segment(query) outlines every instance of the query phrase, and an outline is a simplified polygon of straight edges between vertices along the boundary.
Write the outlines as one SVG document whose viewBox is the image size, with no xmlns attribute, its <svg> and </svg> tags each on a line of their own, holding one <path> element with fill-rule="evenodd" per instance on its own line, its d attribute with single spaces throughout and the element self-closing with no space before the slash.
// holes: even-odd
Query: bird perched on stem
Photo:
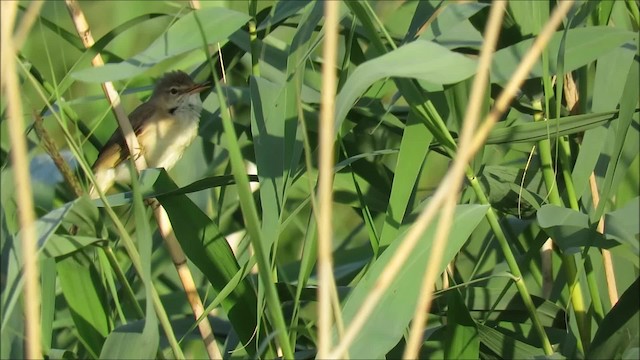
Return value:
<svg viewBox="0 0 640 360">
<path fill-rule="evenodd" d="M 130 121 L 141 148 L 141 152 L 150 168 L 160 167 L 169 170 L 182 156 L 186 149 L 196 137 L 202 106 L 200 93 L 211 86 L 207 83 L 195 83 L 191 77 L 182 71 L 175 71 L 164 74 L 157 83 L 151 96 L 147 101 L 136 108 L 129 116 Z M 130 175 L 125 161 L 130 155 L 121 129 L 116 130 L 100 151 L 97 159 L 92 167 L 96 180 L 96 184 L 103 192 L 107 190 L 116 182 L 128 182 Z M 93 198 L 97 197 L 96 190 L 92 187 L 89 194 Z"/>
</svg>

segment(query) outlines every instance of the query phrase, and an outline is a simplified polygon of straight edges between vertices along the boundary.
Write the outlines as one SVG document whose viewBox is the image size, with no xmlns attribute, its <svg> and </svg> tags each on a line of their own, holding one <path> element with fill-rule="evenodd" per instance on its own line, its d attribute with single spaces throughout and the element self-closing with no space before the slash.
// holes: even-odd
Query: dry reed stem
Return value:
<svg viewBox="0 0 640 360">
<path fill-rule="evenodd" d="M 459 197 L 459 189 L 462 185 L 464 176 L 463 171 L 472 155 L 467 149 L 469 142 L 480 119 L 482 103 L 487 86 L 492 57 L 495 50 L 506 5 L 506 1 L 497 1 L 492 3 L 485 33 L 485 39 L 481 49 L 477 72 L 473 83 L 468 108 L 465 114 L 458 149 L 460 153 L 469 155 L 463 159 L 456 158 L 453 165 L 460 169 L 460 175 L 453 179 L 452 190 L 446 198 L 430 254 L 422 284 L 419 298 L 414 315 L 409 336 L 403 357 L 407 359 L 418 358 L 421 345 L 423 341 L 423 333 L 427 323 L 427 315 L 433 299 L 432 287 L 440 271 L 440 263 L 448 241 L 448 237 L 452 223 L 454 211 Z"/>
<path fill-rule="evenodd" d="M 204 307 L 199 296 L 191 273 L 187 265 L 187 259 L 175 236 L 167 214 L 163 207 L 155 199 L 151 199 L 147 202 L 152 204 L 155 219 L 177 271 L 196 320 L 200 319 L 204 313 Z M 138 172 L 147 167 L 146 162 L 142 154 L 141 149 L 129 120 L 121 105 L 118 93 L 110 81 L 102 84 L 107 99 L 114 109 L 120 128 L 123 132 L 127 146 Z M 89 26 L 83 13 L 76 0 L 65 0 L 75 27 L 85 47 L 89 48 L 93 46 L 94 42 Z M 197 324 L 210 360 L 223 358 L 217 345 L 212 328 L 206 316 Z M 97 54 L 92 60 L 92 66 L 97 67 L 105 65 L 101 55 Z M 101 193 L 101 188 L 96 190 Z"/>
<path fill-rule="evenodd" d="M 607 249 L 601 249 L 603 259 L 603 263 L 607 285 L 608 294 L 612 307 L 618 302 L 619 298 L 616 282 L 615 274 L 612 262 L 612 257 L 611 252 Z M 567 107 L 573 115 L 574 113 L 574 109 L 578 109 L 577 105 L 579 101 L 579 93 L 576 85 L 571 73 L 567 73 L 565 76 L 564 87 L 564 94 L 567 105 Z M 589 180 L 590 189 L 593 201 L 594 208 L 597 208 L 600 200 L 594 172 L 591 172 Z M 600 233 L 604 233 L 604 219 L 602 216 L 599 220 L 596 230 Z"/>
<path fill-rule="evenodd" d="M 28 166 L 29 163 L 22 110 L 21 95 L 16 65 L 17 53 L 18 49 L 14 47 L 14 43 L 12 34 L 17 12 L 18 1 L 1 2 L 0 56 L 1 60 L 2 88 L 8 107 L 7 111 L 9 134 L 12 146 L 11 157 L 14 169 L 14 176 L 16 197 L 20 227 L 20 236 L 23 267 L 24 288 L 25 356 L 30 359 L 40 359 L 43 355 L 41 350 L 40 303 L 41 296 L 40 289 L 36 236 L 34 206 L 31 182 Z M 29 32 L 26 26 L 23 31 Z"/>
<path fill-rule="evenodd" d="M 328 358 L 340 358 L 346 351 L 387 289 L 414 248 L 420 237 L 431 221 L 449 194 L 457 189 L 452 186 L 457 178 L 461 178 L 464 174 L 466 164 L 483 144 L 488 134 L 499 117 L 505 111 L 529 72 L 531 68 L 550 39 L 553 33 L 573 4 L 573 0 L 568 0 L 560 3 L 514 73 L 482 125 L 476 130 L 476 135 L 464 152 L 458 152 L 456 159 L 433 195 L 428 205 L 418 217 L 399 246 L 396 252 L 355 316 L 347 330 L 343 339 L 334 349 Z"/>
<path fill-rule="evenodd" d="M 502 114 L 507 109 L 532 67 L 538 59 L 543 48 L 548 42 L 558 26 L 573 4 L 574 0 L 566 0 L 559 3 L 545 26 L 536 38 L 531 48 L 518 67 L 494 104 L 493 108 L 487 116 L 484 122 L 478 129 L 475 136 L 472 141 L 472 145 L 470 149 L 475 152 L 484 144 L 484 140 Z M 548 26 L 554 24 L 556 26 Z"/>
<path fill-rule="evenodd" d="M 607 249 L 601 249 L 606 280 L 609 299 L 612 307 L 618 302 L 619 298 L 616 282 L 615 274 L 613 266 L 611 252 Z M 594 173 L 590 173 L 589 181 L 590 189 L 593 201 L 593 207 L 597 208 L 600 201 L 597 185 Z M 600 217 L 596 230 L 603 235 L 604 232 L 604 217 Z"/>
<path fill-rule="evenodd" d="M 136 165 L 138 171 L 147 167 L 145 159 L 141 152 L 141 148 L 139 144 L 127 115 L 122 106 L 119 95 L 112 82 L 104 82 L 102 86 L 104 93 L 112 107 L 120 128 L 123 133 L 128 150 Z M 88 49 L 92 47 L 95 42 L 92 36 L 90 28 L 82 10 L 76 0 L 66 0 L 66 4 L 76 30 L 84 46 Z M 97 67 L 103 66 L 104 62 L 99 52 L 92 60 L 92 66 Z"/>
<path fill-rule="evenodd" d="M 340 1 L 326 1 L 324 5 L 325 20 L 324 25 L 325 34 L 323 48 L 322 78 L 321 101 L 320 107 L 319 156 L 318 205 L 319 205 L 318 232 L 318 358 L 322 359 L 327 358 L 331 347 L 331 337 L 332 313 L 331 294 L 335 284 L 333 276 L 332 245 L 333 228 L 332 223 L 332 209 L 333 195 L 332 191 L 334 156 L 334 123 L 336 88 L 336 71 Z"/>
</svg>

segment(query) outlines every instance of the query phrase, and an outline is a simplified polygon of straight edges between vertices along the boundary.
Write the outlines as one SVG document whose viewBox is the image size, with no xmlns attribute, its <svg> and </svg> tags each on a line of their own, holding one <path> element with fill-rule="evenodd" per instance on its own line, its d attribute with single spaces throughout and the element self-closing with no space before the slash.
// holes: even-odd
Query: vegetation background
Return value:
<svg viewBox="0 0 640 360">
<path fill-rule="evenodd" d="M 299 1 L 79 2 L 97 44 L 86 51 L 64 1 L 18 3 L 15 29 L 7 28 L 9 2 L 2 2 L 3 30 L 3 57 L 0 137 L 1 191 L 1 358 L 24 358 L 36 354 L 50 358 L 207 358 L 197 321 L 210 322 L 223 358 L 401 358 L 415 354 L 422 358 L 639 358 L 640 133 L 638 32 L 640 19 L 637 0 L 574 2 L 504 112 L 492 112 L 510 80 L 561 2 L 553 1 L 365 1 L 325 2 Z M 39 118 L 48 137 L 75 165 L 75 172 L 85 190 L 90 181 L 84 171 L 118 124 L 99 83 L 113 81 L 128 112 L 149 97 L 154 79 L 171 70 L 182 69 L 199 81 L 223 78 L 205 95 L 198 138 L 173 170 L 146 169 L 136 182 L 113 190 L 104 202 L 81 197 L 46 164 L 51 147 L 33 128 Z M 166 210 L 186 256 L 208 317 L 196 321 L 163 239 L 141 199 L 156 197 Z M 339 5 L 335 110 L 329 109 L 329 122 L 321 117 L 321 93 L 331 77 L 322 73 L 325 39 L 330 36 L 324 9 L 329 2 Z M 449 187 L 455 159 L 472 153 L 460 142 L 468 111 L 481 119 L 498 114 L 497 122 L 465 169 L 462 187 Z M 499 36 L 479 106 L 470 105 L 491 7 L 505 6 Z M 19 181 L 15 161 L 17 140 L 10 127 L 17 96 L 27 141 L 31 180 Z M 440 200 L 456 202 L 449 235 L 436 234 L 437 223 L 448 215 Z M 20 211 L 35 213 L 35 243 L 29 243 Z M 31 185 L 33 206 L 18 198 L 25 181 Z M 316 191 L 323 175 L 329 174 L 332 195 Z M 108 66 L 92 68 L 91 59 L 100 52 Z M 39 270 L 33 278 L 25 267 L 32 255 Z M 423 284 L 428 265 L 441 276 Z M 437 208 L 436 221 L 428 227 L 423 215 Z M 328 169 L 318 159 L 326 151 L 331 155 Z M 11 85 L 8 63 L 20 82 Z M 323 129 L 329 129 L 329 142 L 318 138 Z M 412 353 L 412 338 L 418 339 L 418 353 Z M 440 187 L 448 200 L 435 196 Z"/>
</svg>

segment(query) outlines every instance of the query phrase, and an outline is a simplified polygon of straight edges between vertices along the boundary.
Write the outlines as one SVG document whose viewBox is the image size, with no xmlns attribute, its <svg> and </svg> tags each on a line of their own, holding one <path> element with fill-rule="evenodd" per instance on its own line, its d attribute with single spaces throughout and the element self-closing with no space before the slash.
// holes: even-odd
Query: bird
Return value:
<svg viewBox="0 0 640 360">
<path fill-rule="evenodd" d="M 196 83 L 187 73 L 180 71 L 173 71 L 164 74 L 156 84 L 150 98 L 138 107 L 128 116 L 141 148 L 140 150 L 150 168 L 163 168 L 167 170 L 171 169 L 182 156 L 187 148 L 196 137 L 202 108 L 200 93 L 210 87 L 210 83 Z M 121 130 L 117 128 L 101 149 L 92 167 L 97 186 L 102 192 L 106 192 L 116 182 L 130 182 L 130 175 L 126 160 L 130 157 L 128 148 Z M 89 191 L 90 197 L 94 198 L 98 196 L 95 185 Z"/>
</svg>

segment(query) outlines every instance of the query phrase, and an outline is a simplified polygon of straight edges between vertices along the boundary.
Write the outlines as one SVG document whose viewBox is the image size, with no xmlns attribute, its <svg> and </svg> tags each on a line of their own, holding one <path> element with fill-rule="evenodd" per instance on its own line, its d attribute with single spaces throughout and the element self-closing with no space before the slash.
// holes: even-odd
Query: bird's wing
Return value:
<svg viewBox="0 0 640 360">
<path fill-rule="evenodd" d="M 94 171 L 98 169 L 114 168 L 123 161 L 129 158 L 129 153 L 128 148 L 125 142 L 123 134 L 119 126 L 104 145 L 92 167 Z M 129 119 L 136 136 L 140 134 L 143 129 L 144 119 L 148 119 L 153 115 L 154 107 L 152 103 L 146 102 L 137 107 L 129 116 Z"/>
</svg>

